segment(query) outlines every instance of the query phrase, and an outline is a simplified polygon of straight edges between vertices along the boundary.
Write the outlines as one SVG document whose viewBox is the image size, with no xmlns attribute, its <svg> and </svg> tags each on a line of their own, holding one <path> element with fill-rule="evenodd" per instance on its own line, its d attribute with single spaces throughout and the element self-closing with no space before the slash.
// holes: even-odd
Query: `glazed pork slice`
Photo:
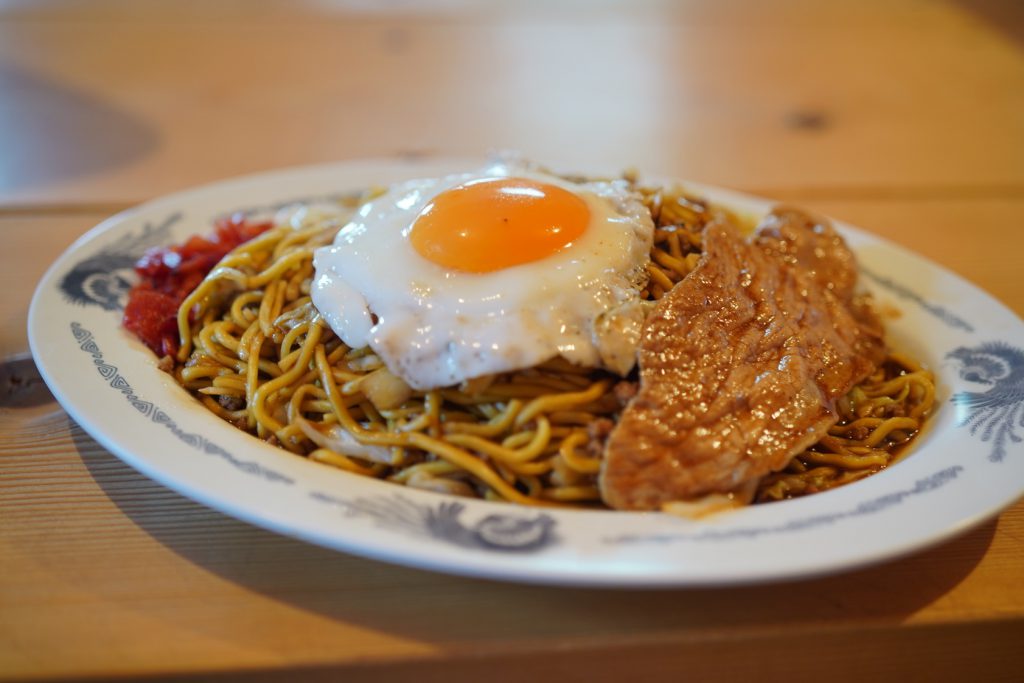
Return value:
<svg viewBox="0 0 1024 683">
<path fill-rule="evenodd" d="M 703 236 L 704 252 L 696 268 L 659 301 L 646 322 L 639 349 L 640 387 L 607 440 L 600 478 L 601 498 L 614 509 L 655 510 L 668 503 L 747 489 L 764 475 L 784 467 L 792 457 L 820 439 L 837 418 L 833 403 L 873 371 L 885 356 L 881 325 L 867 303 L 855 294 L 856 266 L 852 253 L 831 226 L 793 209 L 777 209 L 767 216 L 752 240 L 745 240 L 735 227 L 720 219 L 706 226 Z"/>
</svg>

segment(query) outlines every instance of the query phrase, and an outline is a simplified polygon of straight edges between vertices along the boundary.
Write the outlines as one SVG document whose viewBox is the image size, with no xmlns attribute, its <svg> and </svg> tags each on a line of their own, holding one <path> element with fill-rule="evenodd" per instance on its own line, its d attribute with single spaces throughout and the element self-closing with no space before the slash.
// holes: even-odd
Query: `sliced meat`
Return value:
<svg viewBox="0 0 1024 683">
<path fill-rule="evenodd" d="M 853 296 L 857 278 L 857 273 L 854 255 L 846 246 L 842 238 L 828 223 L 800 210 L 786 207 L 778 207 L 762 219 L 753 241 L 767 253 L 808 272 L 820 288 L 831 290 L 841 301 L 850 301 Z"/>
<path fill-rule="evenodd" d="M 640 388 L 609 437 L 600 478 L 602 497 L 610 507 L 622 509 L 657 509 L 670 502 L 735 491 L 786 465 L 794 455 L 816 442 L 837 419 L 833 402 L 872 372 L 885 355 L 881 325 L 865 302 L 855 296 L 856 268 L 852 253 L 830 225 L 793 210 L 779 209 L 768 216 L 752 242 L 742 238 L 736 228 L 721 220 L 710 223 L 703 233 L 704 253 L 696 269 L 659 301 L 645 325 L 639 352 Z"/>
</svg>

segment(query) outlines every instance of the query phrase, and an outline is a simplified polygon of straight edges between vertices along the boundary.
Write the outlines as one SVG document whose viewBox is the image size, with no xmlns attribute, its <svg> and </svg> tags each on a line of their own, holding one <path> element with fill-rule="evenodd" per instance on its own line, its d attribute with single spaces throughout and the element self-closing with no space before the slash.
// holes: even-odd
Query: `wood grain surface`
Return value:
<svg viewBox="0 0 1024 683">
<path fill-rule="evenodd" d="M 245 172 L 342 159 L 420 155 L 477 156 L 507 147 L 566 169 L 630 167 L 757 192 L 832 215 L 912 249 L 975 282 L 1022 316 L 1021 260 L 1024 218 L 1024 17 L 1011 2 L 612 2 L 329 2 L 12 1 L 0 3 L 0 231 L 5 243 L 0 280 L 0 511 L 0 679 L 200 678 L 206 680 L 553 680 L 1024 681 L 1024 503 L 940 546 L 885 564 L 835 576 L 782 584 L 710 590 L 617 591 L 525 586 L 453 577 L 378 563 L 301 543 L 236 521 L 171 492 L 124 465 L 84 433 L 50 397 L 27 356 L 25 321 L 32 288 L 52 260 L 87 229 L 113 213 L 165 193 Z"/>
</svg>

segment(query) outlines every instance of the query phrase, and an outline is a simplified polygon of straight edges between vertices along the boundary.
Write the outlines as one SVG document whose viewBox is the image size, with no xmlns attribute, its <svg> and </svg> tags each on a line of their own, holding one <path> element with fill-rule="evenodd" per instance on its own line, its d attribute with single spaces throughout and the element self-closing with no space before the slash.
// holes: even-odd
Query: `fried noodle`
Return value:
<svg viewBox="0 0 1024 683">
<path fill-rule="evenodd" d="M 178 381 L 218 416 L 270 443 L 329 466 L 418 488 L 525 504 L 601 505 L 597 483 L 603 441 L 632 391 L 631 383 L 604 371 L 577 367 L 559 358 L 528 369 L 467 381 L 460 386 L 415 392 L 391 374 L 370 348 L 349 348 L 325 324 L 310 301 L 314 249 L 331 243 L 341 223 L 312 219 L 297 228 L 283 223 L 232 250 L 182 303 L 177 314 L 181 345 L 172 371 Z M 934 377 L 912 360 L 893 352 L 878 370 L 838 402 L 839 420 L 817 444 L 793 459 L 784 470 L 763 478 L 755 497 L 756 502 L 780 500 L 825 490 L 867 477 L 892 463 L 902 448 L 919 430 L 935 399 Z M 656 226 L 644 298 L 658 300 L 698 264 L 703 227 L 720 209 L 676 189 L 636 187 L 651 211 Z"/>
</svg>

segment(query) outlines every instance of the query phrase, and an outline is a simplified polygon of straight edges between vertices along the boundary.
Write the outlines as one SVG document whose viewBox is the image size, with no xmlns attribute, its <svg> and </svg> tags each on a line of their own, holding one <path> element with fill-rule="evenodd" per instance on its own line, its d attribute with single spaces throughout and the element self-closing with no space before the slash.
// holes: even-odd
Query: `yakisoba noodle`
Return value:
<svg viewBox="0 0 1024 683">
<path fill-rule="evenodd" d="M 283 223 L 230 252 L 182 304 L 177 315 L 182 343 L 173 371 L 178 381 L 223 419 L 289 451 L 347 471 L 420 488 L 527 504 L 601 504 L 597 485 L 602 440 L 631 392 L 631 384 L 610 373 L 577 367 L 559 358 L 529 369 L 469 381 L 455 387 L 416 392 L 394 377 L 369 348 L 348 348 L 322 320 L 310 300 L 314 249 L 330 243 L 343 221 L 314 217 L 297 227 Z M 887 466 L 920 428 L 935 399 L 933 376 L 912 360 L 894 352 L 878 370 L 838 402 L 839 421 L 819 442 L 761 482 L 755 501 L 778 500 L 821 491 L 863 478 Z M 658 299 L 696 266 L 701 254 L 701 230 L 717 209 L 676 189 L 639 188 L 656 226 L 644 298 Z"/>
</svg>

